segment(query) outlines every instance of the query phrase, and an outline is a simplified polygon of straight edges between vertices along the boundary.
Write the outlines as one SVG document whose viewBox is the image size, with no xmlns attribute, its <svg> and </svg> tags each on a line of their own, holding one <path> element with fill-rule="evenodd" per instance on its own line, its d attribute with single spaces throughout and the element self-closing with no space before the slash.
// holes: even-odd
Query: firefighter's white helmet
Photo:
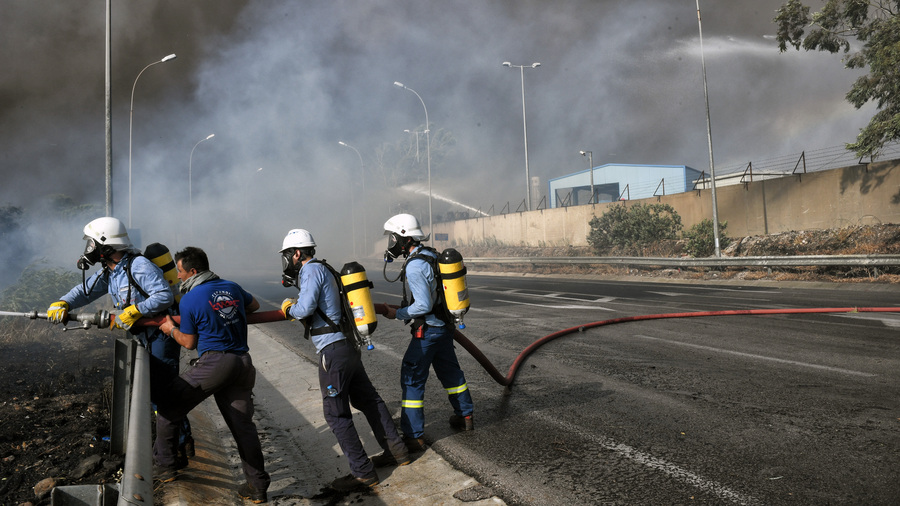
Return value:
<svg viewBox="0 0 900 506">
<path fill-rule="evenodd" d="M 310 232 L 304 229 L 291 229 L 284 238 L 282 247 L 278 252 L 283 252 L 290 248 L 302 248 L 315 247 L 316 244 Z"/>
<path fill-rule="evenodd" d="M 101 245 L 107 245 L 118 251 L 132 248 L 133 246 L 128 235 L 127 229 L 119 219 L 112 217 L 101 217 L 92 221 L 85 226 L 83 231 L 85 240 L 93 239 Z"/>
<path fill-rule="evenodd" d="M 404 214 L 393 215 L 384 225 L 385 235 L 395 233 L 402 237 L 408 237 L 418 241 L 422 241 L 426 239 L 426 235 L 424 234 L 416 217 L 410 214 Z"/>
</svg>

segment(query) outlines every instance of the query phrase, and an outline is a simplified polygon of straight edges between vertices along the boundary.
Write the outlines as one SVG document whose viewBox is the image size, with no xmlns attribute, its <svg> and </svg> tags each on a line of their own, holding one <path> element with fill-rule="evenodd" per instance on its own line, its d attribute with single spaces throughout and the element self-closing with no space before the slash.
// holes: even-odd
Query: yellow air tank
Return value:
<svg viewBox="0 0 900 506">
<path fill-rule="evenodd" d="M 463 316 L 468 310 L 470 305 L 466 279 L 465 275 L 467 271 L 463 263 L 462 255 L 456 250 L 452 248 L 447 248 L 441 254 L 438 260 L 438 264 L 442 280 L 445 303 L 459 329 L 464 329 Z"/>
<path fill-rule="evenodd" d="M 368 281 L 364 267 L 357 262 L 351 262 L 344 265 L 340 271 L 341 279 L 348 302 L 354 318 L 354 322 L 368 349 L 374 349 L 369 337 L 377 327 L 377 319 L 370 291 L 372 283 Z"/>
<path fill-rule="evenodd" d="M 180 282 L 177 276 L 176 265 L 171 254 L 169 249 L 164 245 L 160 243 L 154 243 L 147 246 L 143 254 L 162 270 L 165 278 L 174 294 L 176 303 L 180 302 L 181 294 L 178 286 Z"/>
</svg>

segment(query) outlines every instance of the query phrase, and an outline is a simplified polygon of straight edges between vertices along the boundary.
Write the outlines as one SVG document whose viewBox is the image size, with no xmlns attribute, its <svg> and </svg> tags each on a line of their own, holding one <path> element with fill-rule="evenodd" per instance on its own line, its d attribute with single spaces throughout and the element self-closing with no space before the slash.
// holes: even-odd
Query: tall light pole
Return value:
<svg viewBox="0 0 900 506">
<path fill-rule="evenodd" d="M 105 150 L 106 157 L 105 172 L 105 191 L 106 197 L 105 206 L 106 216 L 113 216 L 112 183 L 112 140 L 111 117 L 111 0 L 106 0 L 105 63 L 105 139 L 106 143 Z"/>
<path fill-rule="evenodd" d="M 524 67 L 536 68 L 542 65 L 538 62 L 533 63 L 530 65 L 514 65 L 507 61 L 502 64 L 503 66 L 520 68 L 523 112 L 523 126 L 525 149 L 525 168 L 526 190 L 526 197 L 525 199 L 526 211 L 531 210 L 531 202 L 530 179 L 528 160 L 527 127 L 526 115 L 525 98 L 524 73 Z"/>
<path fill-rule="evenodd" d="M 591 197 L 588 203 L 594 203 L 593 200 L 595 195 L 594 184 L 594 169 L 593 171 L 594 166 L 592 160 L 592 151 L 581 150 L 580 153 L 583 156 L 587 155 L 589 157 L 590 171 L 590 179 Z"/>
<path fill-rule="evenodd" d="M 159 60 L 147 65 L 140 71 L 135 79 L 131 95 L 129 129 L 129 186 L 129 213 L 128 228 L 132 228 L 132 135 L 133 111 L 134 93 L 138 79 L 145 70 L 151 66 L 177 58 L 175 54 L 170 54 Z"/>
<path fill-rule="evenodd" d="M 365 174 L 363 160 L 358 150 L 354 147 L 348 144 L 343 141 L 339 141 L 339 145 L 347 147 L 354 150 L 358 156 L 360 163 L 362 190 L 363 199 L 361 199 L 364 208 L 364 200 L 366 192 L 365 181 Z M 362 220 L 364 232 L 364 247 L 368 249 L 367 234 L 366 217 L 368 213 L 366 209 L 363 209 L 362 215 Z M 354 255 L 356 255 L 355 238 L 355 219 L 352 220 L 354 229 L 353 231 L 354 237 Z M 369 253 L 366 250 L 366 255 Z"/>
<path fill-rule="evenodd" d="M 189 219 L 191 235 L 193 236 L 193 229 L 192 206 L 192 156 L 194 151 L 199 144 L 214 137 L 215 134 L 210 134 L 210 135 L 199 141 L 194 145 L 191 151 L 189 159 Z"/>
<path fill-rule="evenodd" d="M 702 26 L 699 0 L 696 0 L 698 22 L 698 26 L 700 42 L 701 62 L 706 106 L 707 128 L 709 152 L 712 210 L 712 214 L 714 242 L 714 251 L 716 258 L 721 257 L 720 242 L 718 227 L 716 187 L 715 182 L 714 161 L 711 134 L 711 127 L 709 103 L 705 62 L 703 54 L 702 31 Z"/>
<path fill-rule="evenodd" d="M 425 127 L 427 154 L 427 166 L 428 196 L 429 222 L 429 241 L 432 246 L 433 244 L 433 227 L 432 204 L 431 168 L 430 163 L 430 127 L 428 119 L 427 107 L 419 94 L 414 90 L 399 82 L 394 82 L 394 85 L 412 92 L 417 96 L 422 104 L 425 111 Z"/>
</svg>

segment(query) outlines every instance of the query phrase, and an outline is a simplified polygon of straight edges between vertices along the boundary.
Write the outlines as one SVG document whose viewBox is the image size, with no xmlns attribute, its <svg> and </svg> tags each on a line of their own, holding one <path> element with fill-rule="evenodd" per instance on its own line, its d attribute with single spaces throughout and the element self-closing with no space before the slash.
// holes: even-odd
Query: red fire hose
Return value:
<svg viewBox="0 0 900 506">
<path fill-rule="evenodd" d="M 529 355 L 545 344 L 558 338 L 577 332 L 582 332 L 591 328 L 635 321 L 677 318 L 721 316 L 827 313 L 896 312 L 900 312 L 900 307 L 846 307 L 842 308 L 810 308 L 764 309 L 709 311 L 644 315 L 616 318 L 589 323 L 573 327 L 550 334 L 534 342 L 523 350 L 512 363 L 505 377 L 499 371 L 481 351 L 464 335 L 455 328 L 453 334 L 454 340 L 473 356 L 496 382 L 510 391 L 517 372 Z M 281 310 L 264 311 L 247 315 L 248 323 L 253 324 L 283 321 L 285 317 Z M 148 318 L 141 318 L 136 324 L 158 326 L 165 321 L 165 315 Z M 390 308 L 396 310 L 397 306 L 382 304 L 375 304 L 375 312 L 384 316 Z M 176 323 L 180 322 L 180 317 L 174 316 Z"/>
<path fill-rule="evenodd" d="M 248 324 L 255 324 L 282 321 L 286 319 L 284 314 L 280 309 L 268 311 L 251 313 L 247 315 L 247 320 Z M 165 315 L 141 318 L 135 324 L 145 326 L 160 326 L 165 320 Z M 180 316 L 171 316 L 176 324 L 180 324 Z"/>
<path fill-rule="evenodd" d="M 714 316 L 790 314 L 821 313 L 891 312 L 900 312 L 900 307 L 885 307 L 881 308 L 812 308 L 736 310 L 657 314 L 617 318 L 590 323 L 555 332 L 536 341 L 527 347 L 517 356 L 505 377 L 499 372 L 477 347 L 460 332 L 454 329 L 454 339 L 464 348 L 480 363 L 496 382 L 505 387 L 509 392 L 518 370 L 529 355 L 543 345 L 562 336 L 596 327 L 628 322 L 659 319 Z"/>
</svg>

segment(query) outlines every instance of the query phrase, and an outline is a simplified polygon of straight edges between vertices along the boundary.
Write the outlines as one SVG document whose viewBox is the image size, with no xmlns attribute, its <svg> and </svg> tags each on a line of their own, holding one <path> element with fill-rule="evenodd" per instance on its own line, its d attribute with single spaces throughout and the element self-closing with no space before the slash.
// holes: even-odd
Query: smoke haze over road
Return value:
<svg viewBox="0 0 900 506">
<path fill-rule="evenodd" d="M 209 249 L 213 262 L 229 260 L 278 272 L 277 249 L 289 228 L 308 228 L 320 243 L 319 254 L 337 264 L 352 257 L 351 222 L 374 243 L 389 215 L 408 210 L 427 223 L 427 197 L 389 188 L 392 167 L 378 166 L 383 147 L 416 142 L 408 132 L 426 128 L 423 107 L 415 95 L 392 84 L 397 80 L 418 92 L 427 107 L 432 137 L 442 129 L 456 140 L 431 166 L 433 192 L 477 210 L 515 206 L 524 199 L 524 155 L 520 72 L 500 65 L 542 63 L 524 70 L 530 174 L 542 181 L 588 168 L 578 150 L 591 150 L 594 163 L 682 164 L 709 171 L 709 160 L 696 5 L 693 0 L 431 2 L 407 3 L 393 1 L 169 1 L 112 3 L 113 214 L 140 231 L 143 243 L 162 241 L 175 251 L 189 244 Z M 0 204 L 28 207 L 45 195 L 62 193 L 103 208 L 105 196 L 104 68 L 105 1 L 89 0 L 78 5 L 50 0 L 1 0 L 0 91 Z M 782 0 L 701 2 L 715 165 L 719 167 L 852 142 L 875 109 L 855 110 L 843 97 L 859 73 L 843 68 L 838 55 L 777 50 L 773 17 Z M 80 222 L 43 249 L 69 266 L 82 250 Z M 128 212 L 129 103 L 135 79 L 142 68 L 172 52 L 178 59 L 148 68 L 134 88 L 132 163 L 133 217 Z M 435 214 L 465 210 L 435 199 Z M 416 182 L 424 182 L 427 162 L 422 156 Z M 359 150 L 363 165 L 355 153 L 337 142 L 343 141 Z M 383 246 L 371 244 L 359 251 L 374 252 Z"/>
</svg>

